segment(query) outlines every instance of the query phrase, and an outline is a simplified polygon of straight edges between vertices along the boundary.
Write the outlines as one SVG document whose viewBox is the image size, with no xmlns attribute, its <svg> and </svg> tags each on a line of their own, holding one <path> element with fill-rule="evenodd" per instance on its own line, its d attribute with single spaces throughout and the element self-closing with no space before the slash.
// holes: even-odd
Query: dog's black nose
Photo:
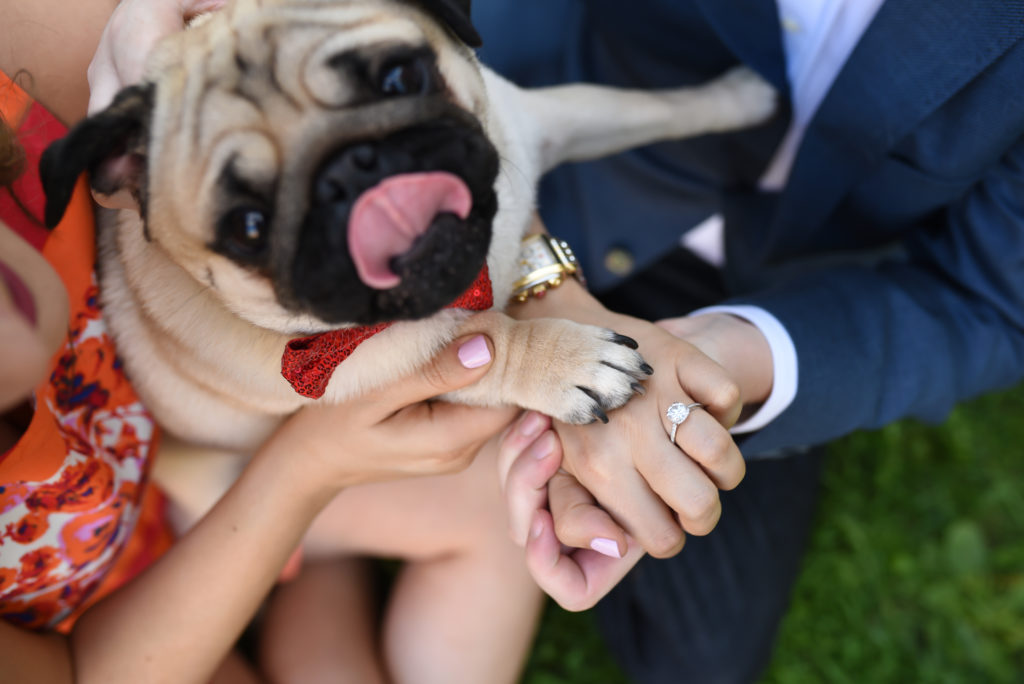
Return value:
<svg viewBox="0 0 1024 684">
<path fill-rule="evenodd" d="M 454 301 L 478 277 L 490 246 L 491 224 L 498 206 L 493 184 L 500 165 L 497 152 L 473 117 L 453 107 L 449 114 L 397 130 L 382 137 L 345 141 L 325 150 L 308 181 L 309 207 L 298 236 L 290 264 L 282 264 L 282 275 L 275 284 L 281 304 L 291 309 L 306 312 L 325 322 L 369 324 L 426 317 Z M 399 278 L 394 287 L 378 287 L 393 275 Z M 465 190 L 472 201 L 465 207 Z M 367 271 L 361 274 L 357 262 Z"/>
<path fill-rule="evenodd" d="M 355 164 L 362 170 L 369 171 L 376 169 L 377 163 L 377 152 L 375 147 L 369 144 L 362 144 L 350 149 L 350 153 Z"/>
<path fill-rule="evenodd" d="M 318 204 L 329 204 L 352 201 L 360 193 L 377 182 L 380 177 L 379 160 L 376 146 L 370 143 L 361 143 L 342 150 L 325 164 L 318 176 L 315 184 L 314 201 Z"/>
</svg>

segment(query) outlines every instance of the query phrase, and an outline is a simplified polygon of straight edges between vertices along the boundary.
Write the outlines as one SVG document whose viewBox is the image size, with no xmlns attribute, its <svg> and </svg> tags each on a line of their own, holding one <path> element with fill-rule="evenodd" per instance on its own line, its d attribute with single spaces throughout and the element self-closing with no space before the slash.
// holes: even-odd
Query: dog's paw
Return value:
<svg viewBox="0 0 1024 684">
<path fill-rule="evenodd" d="M 537 388 L 539 403 L 538 409 L 564 422 L 578 424 L 584 424 L 597 421 L 608 422 L 608 412 L 623 405 L 633 396 L 645 392 L 641 382 L 653 373 L 653 369 L 647 364 L 637 350 L 637 343 L 632 339 L 603 328 L 574 324 L 572 334 L 563 336 L 555 358 L 548 370 L 548 378 Z"/>
</svg>

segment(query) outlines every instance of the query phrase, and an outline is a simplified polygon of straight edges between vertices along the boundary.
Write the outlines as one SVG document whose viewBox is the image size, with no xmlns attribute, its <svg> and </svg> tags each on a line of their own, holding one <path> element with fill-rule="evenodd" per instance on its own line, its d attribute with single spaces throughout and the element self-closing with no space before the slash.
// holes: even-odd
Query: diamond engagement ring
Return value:
<svg viewBox="0 0 1024 684">
<path fill-rule="evenodd" d="M 670 442 L 675 443 L 676 432 L 679 425 L 683 423 L 689 416 L 692 410 L 696 408 L 702 408 L 704 404 L 697 402 L 686 404 L 678 402 L 670 405 L 666 411 L 666 416 L 672 424 L 670 435 Z"/>
</svg>

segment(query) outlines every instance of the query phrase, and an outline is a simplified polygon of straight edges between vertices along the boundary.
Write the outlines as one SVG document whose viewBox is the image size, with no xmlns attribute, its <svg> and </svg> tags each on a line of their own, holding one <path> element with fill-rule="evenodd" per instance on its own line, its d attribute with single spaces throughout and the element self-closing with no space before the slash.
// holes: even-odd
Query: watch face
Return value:
<svg viewBox="0 0 1024 684">
<path fill-rule="evenodd" d="M 525 276 L 537 270 L 557 263 L 550 249 L 544 240 L 536 239 L 531 239 L 521 245 L 519 256 L 519 269 L 520 275 Z"/>
</svg>

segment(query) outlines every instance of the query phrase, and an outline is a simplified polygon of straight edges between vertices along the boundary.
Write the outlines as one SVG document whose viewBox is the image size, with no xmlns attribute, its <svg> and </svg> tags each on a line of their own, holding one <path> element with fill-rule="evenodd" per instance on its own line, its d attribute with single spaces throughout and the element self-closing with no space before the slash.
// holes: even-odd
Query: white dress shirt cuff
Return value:
<svg viewBox="0 0 1024 684">
<path fill-rule="evenodd" d="M 768 341 L 773 358 L 773 385 L 769 397 L 754 414 L 732 427 L 731 432 L 737 434 L 753 432 L 766 426 L 786 409 L 792 402 L 796 395 L 798 383 L 798 373 L 796 349 L 789 334 L 777 318 L 760 307 L 749 305 L 726 305 L 702 308 L 688 315 L 693 316 L 711 313 L 727 313 L 746 320 L 758 328 Z"/>
</svg>

